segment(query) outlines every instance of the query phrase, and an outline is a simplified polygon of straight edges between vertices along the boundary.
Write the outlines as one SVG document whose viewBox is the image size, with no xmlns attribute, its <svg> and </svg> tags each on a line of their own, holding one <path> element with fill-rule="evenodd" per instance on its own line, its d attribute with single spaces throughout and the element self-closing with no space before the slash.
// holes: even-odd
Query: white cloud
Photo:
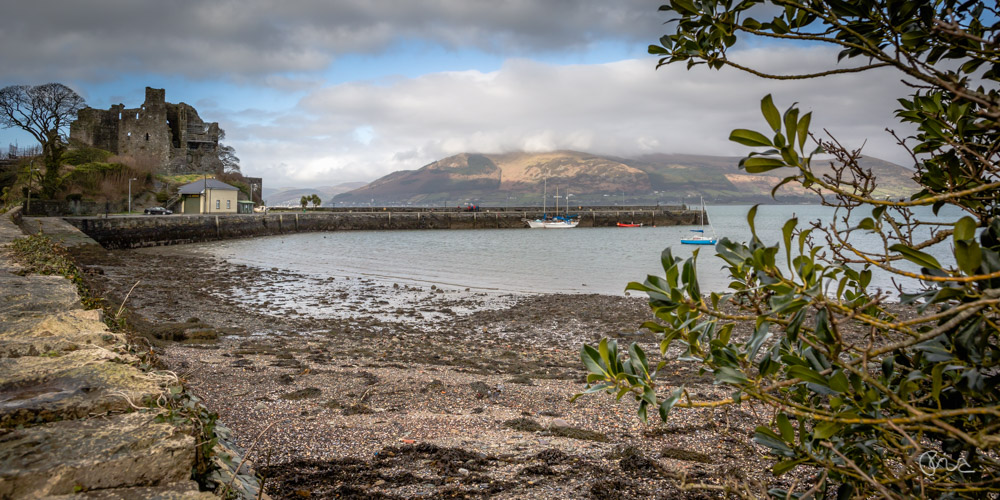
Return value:
<svg viewBox="0 0 1000 500">
<path fill-rule="evenodd" d="M 711 71 L 701 67 L 688 72 L 681 64 L 654 70 L 654 62 L 646 58 L 599 65 L 557 66 L 525 60 L 509 60 L 499 71 L 488 73 L 470 71 L 431 74 L 384 84 L 351 83 L 314 90 L 295 109 L 266 126 L 228 128 L 229 138 L 245 160 L 244 170 L 277 182 L 286 175 L 297 182 L 322 183 L 373 179 L 399 169 L 412 169 L 459 152 L 542 151 L 568 149 L 625 156 L 657 152 L 725 155 L 744 155 L 747 149 L 726 139 L 733 128 L 766 129 L 759 110 L 759 100 L 770 92 L 781 109 L 798 102 L 803 111 L 814 111 L 813 130 L 827 129 L 847 145 L 859 148 L 867 139 L 866 154 L 900 162 L 907 158 L 883 129 L 894 126 L 894 98 L 907 90 L 889 70 L 798 81 L 769 81 L 734 70 Z M 778 72 L 819 70 L 836 56 L 833 50 L 817 48 L 765 49 L 736 52 L 735 57 L 750 66 Z M 358 129 L 365 130 L 369 141 L 358 141 Z M 282 172 L 281 164 L 291 165 L 289 172 Z"/>
<path fill-rule="evenodd" d="M 44 2 L 9 2 L 0 21 L 0 66 L 4 67 L 0 85 L 63 81 L 97 103 L 83 83 L 101 81 L 140 82 L 148 75 L 165 75 L 168 100 L 179 93 L 168 85 L 193 86 L 203 119 L 220 122 L 249 175 L 263 175 L 271 185 L 370 180 L 396 170 L 417 168 L 446 156 L 465 151 L 491 152 L 573 149 L 624 156 L 660 152 L 740 155 L 746 149 L 726 140 L 732 128 L 764 128 L 757 102 L 770 92 L 782 108 L 798 100 L 804 110 L 815 110 L 814 129 L 827 128 L 847 144 L 859 147 L 867 137 L 866 153 L 901 162 L 907 158 L 882 129 L 897 125 L 892 115 L 895 97 L 909 93 L 890 70 L 803 81 L 776 82 L 729 70 L 685 69 L 683 63 L 654 70 L 653 58 L 594 65 L 543 64 L 537 60 L 557 53 L 565 60 L 604 44 L 634 44 L 654 40 L 666 30 L 656 5 L 645 0 L 509 0 L 502 2 L 459 0 L 296 0 L 282 3 L 265 0 L 179 0 L 167 2 L 150 0 L 56 0 Z M 476 49 L 507 59 L 495 72 L 466 71 L 430 73 L 414 78 L 376 76 L 380 81 L 329 85 L 323 78 L 338 58 L 383 54 L 411 42 L 438 50 Z M 824 70 L 837 59 L 834 50 L 791 46 L 733 52 L 740 63 L 776 72 Z M 105 90 L 103 94 L 142 93 L 140 83 L 132 89 Z M 137 106 L 135 99 L 120 97 L 105 101 Z M 305 96 L 293 109 L 279 109 L 301 94 Z"/>
<path fill-rule="evenodd" d="M 638 41 L 655 39 L 660 33 L 662 17 L 656 13 L 656 5 L 643 0 L 631 0 L 609 3 L 604 0 L 514 0 L 499 2 L 460 0 L 298 0 L 277 3 L 271 0 L 168 0 L 54 0 L 42 2 L 8 2 L 0 19 L 0 66 L 5 67 L 3 80 L 30 81 L 107 80 L 122 72 L 179 75 L 194 79 L 232 79 L 261 78 L 278 73 L 310 73 L 324 70 L 338 57 L 347 54 L 377 54 L 402 41 L 417 40 L 450 48 L 475 48 L 493 53 L 525 55 L 539 50 L 559 52 L 585 50 L 590 44 L 608 39 Z"/>
</svg>

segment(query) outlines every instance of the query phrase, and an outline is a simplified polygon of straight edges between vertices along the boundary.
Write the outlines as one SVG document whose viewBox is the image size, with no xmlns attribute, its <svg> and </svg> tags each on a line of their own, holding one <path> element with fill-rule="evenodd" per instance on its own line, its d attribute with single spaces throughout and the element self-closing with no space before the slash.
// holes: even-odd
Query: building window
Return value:
<svg viewBox="0 0 1000 500">
<path fill-rule="evenodd" d="M 216 200 L 216 209 L 220 209 L 220 200 Z"/>
<path fill-rule="evenodd" d="M 230 209 L 231 207 L 231 200 L 225 200 L 227 201 L 226 206 L 227 209 Z"/>
</svg>

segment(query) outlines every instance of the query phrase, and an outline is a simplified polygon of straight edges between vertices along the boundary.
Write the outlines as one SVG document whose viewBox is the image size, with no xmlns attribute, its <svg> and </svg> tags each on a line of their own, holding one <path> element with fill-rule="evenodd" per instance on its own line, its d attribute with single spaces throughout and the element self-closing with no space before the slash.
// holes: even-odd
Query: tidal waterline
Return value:
<svg viewBox="0 0 1000 500">
<path fill-rule="evenodd" d="M 681 245 L 680 240 L 692 234 L 693 226 L 666 226 L 662 227 L 495 230 L 422 230 L 358 231 L 295 234 L 187 245 L 188 249 L 231 262 L 264 269 L 276 268 L 317 278 L 363 278 L 381 282 L 505 293 L 591 293 L 621 295 L 629 281 L 643 281 L 648 274 L 662 275 L 660 253 L 669 246 L 676 257 L 687 258 L 698 250 L 698 277 L 703 291 L 725 291 L 730 281 L 712 246 Z M 810 221 L 832 222 L 834 214 L 833 208 L 810 205 L 763 205 L 758 208 L 755 227 L 763 243 L 770 245 L 782 241 L 781 229 L 787 219 L 797 216 L 800 228 L 807 228 Z M 747 242 L 752 235 L 746 217 L 751 206 L 716 206 L 706 208 L 718 237 Z M 949 244 L 939 244 L 930 250 L 945 266 L 952 261 Z M 853 241 L 862 248 L 879 248 L 882 241 L 872 236 L 858 234 Z M 872 285 L 890 290 L 893 284 L 888 275 L 876 273 Z M 918 212 L 924 220 L 939 219 L 928 209 L 919 208 Z M 939 220 L 954 220 L 943 216 Z"/>
</svg>

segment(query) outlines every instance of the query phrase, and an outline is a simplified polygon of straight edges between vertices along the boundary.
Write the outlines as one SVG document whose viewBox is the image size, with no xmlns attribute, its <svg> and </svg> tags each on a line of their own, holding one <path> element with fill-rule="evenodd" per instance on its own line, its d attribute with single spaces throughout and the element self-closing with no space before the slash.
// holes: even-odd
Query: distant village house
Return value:
<svg viewBox="0 0 1000 500">
<path fill-rule="evenodd" d="M 182 214 L 205 214 L 246 213 L 246 208 L 240 210 L 241 203 L 238 199 L 239 189 L 235 187 L 217 180 L 208 178 L 184 185 L 179 188 L 178 193 L 181 197 L 179 207 Z M 252 202 L 247 202 L 250 206 L 252 210 Z"/>
</svg>

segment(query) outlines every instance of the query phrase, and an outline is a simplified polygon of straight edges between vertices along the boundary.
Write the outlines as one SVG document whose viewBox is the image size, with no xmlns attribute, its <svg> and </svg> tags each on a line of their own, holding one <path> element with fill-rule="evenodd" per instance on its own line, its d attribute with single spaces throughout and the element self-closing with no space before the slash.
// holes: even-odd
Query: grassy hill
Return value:
<svg viewBox="0 0 1000 500">
<path fill-rule="evenodd" d="M 572 204 L 616 204 L 696 202 L 702 195 L 709 203 L 750 203 L 771 201 L 771 190 L 792 170 L 777 170 L 762 174 L 748 174 L 738 168 L 739 158 L 680 154 L 657 154 L 628 158 L 605 156 L 573 151 L 557 151 L 547 153 L 459 154 L 434 162 L 419 169 L 394 172 L 360 188 L 336 195 L 332 202 L 344 204 L 381 204 L 454 205 L 473 203 L 488 205 L 541 205 L 543 190 L 547 190 L 550 205 L 558 188 L 563 195 L 572 192 Z M 878 196 L 905 197 L 917 189 L 907 168 L 867 156 L 860 161 L 863 167 L 871 169 L 880 181 Z M 815 197 L 797 185 L 785 185 L 778 192 L 777 201 L 789 203 L 815 202 Z M 828 161 L 816 160 L 815 171 L 821 174 L 832 172 Z"/>
</svg>

